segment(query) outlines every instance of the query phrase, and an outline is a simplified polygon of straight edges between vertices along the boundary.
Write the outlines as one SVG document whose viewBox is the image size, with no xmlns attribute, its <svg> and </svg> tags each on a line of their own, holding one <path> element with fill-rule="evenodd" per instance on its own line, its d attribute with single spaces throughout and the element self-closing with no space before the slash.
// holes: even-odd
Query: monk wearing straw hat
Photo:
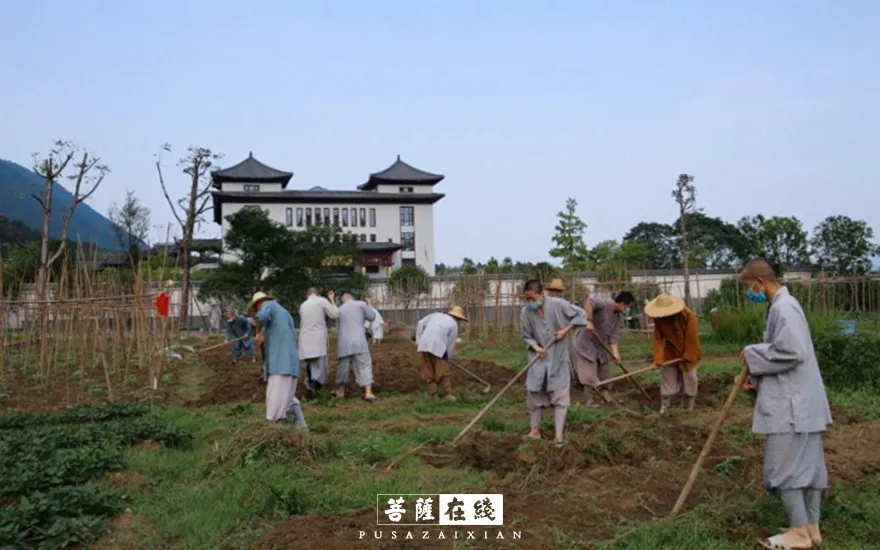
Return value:
<svg viewBox="0 0 880 550">
<path fill-rule="evenodd" d="M 701 359 L 701 351 L 699 337 L 699 323 L 696 314 L 686 306 L 683 299 L 666 294 L 661 294 L 648 303 L 644 309 L 646 315 L 654 319 L 654 329 L 652 347 L 654 365 L 661 370 L 661 414 L 665 414 L 671 403 L 671 399 L 682 391 L 686 397 L 686 407 L 689 412 L 693 410 L 698 388 L 697 364 Z M 663 364 L 677 359 L 681 361 L 670 365 Z"/>
<path fill-rule="evenodd" d="M 264 366 L 264 375 L 267 379 L 266 402 L 266 420 L 278 422 L 285 420 L 289 414 L 294 414 L 296 421 L 296 427 L 307 428 L 300 401 L 295 395 L 300 369 L 299 354 L 296 342 L 296 334 L 293 316 L 272 297 L 262 292 L 257 292 L 253 296 L 248 308 L 248 315 L 255 319 L 259 338 L 265 342 Z"/>
<path fill-rule="evenodd" d="M 559 298 L 562 298 L 566 288 L 562 279 L 558 278 L 554 278 L 546 288 L 546 292 L 548 296 Z"/>
<path fill-rule="evenodd" d="M 451 381 L 449 375 L 451 369 L 448 362 L 452 357 L 453 350 L 458 340 L 459 326 L 461 322 L 469 322 L 464 311 L 460 306 L 454 306 L 449 312 L 445 313 L 438 312 L 430 314 L 420 320 L 416 328 L 415 339 L 417 343 L 417 351 L 421 354 L 422 364 L 422 376 L 428 385 L 428 392 L 432 398 L 436 397 L 438 386 L 443 390 L 446 400 L 455 401 L 456 397 L 452 394 Z"/>
</svg>

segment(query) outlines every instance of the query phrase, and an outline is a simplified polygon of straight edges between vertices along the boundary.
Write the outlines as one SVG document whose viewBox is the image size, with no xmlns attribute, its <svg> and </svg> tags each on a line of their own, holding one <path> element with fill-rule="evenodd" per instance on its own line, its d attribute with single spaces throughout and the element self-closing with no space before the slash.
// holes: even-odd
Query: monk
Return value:
<svg viewBox="0 0 880 550">
<path fill-rule="evenodd" d="M 262 292 L 257 292 L 253 296 L 248 309 L 249 315 L 255 319 L 259 338 L 265 343 L 264 366 L 264 376 L 267 380 L 266 401 L 266 416 L 268 420 L 276 422 L 285 421 L 289 414 L 294 414 L 297 428 L 307 428 L 300 401 L 295 395 L 300 369 L 299 355 L 296 343 L 296 333 L 293 318 L 289 312 L 270 296 Z"/>
<path fill-rule="evenodd" d="M 564 294 L 566 290 L 564 282 L 559 278 L 554 278 L 546 288 L 545 291 L 547 295 L 556 298 L 564 298 Z M 567 345 L 569 352 L 572 371 L 577 364 L 577 356 L 575 348 L 575 343 L 579 337 L 582 327 L 578 327 L 573 330 L 571 337 L 567 341 Z M 577 309 L 582 311 L 580 307 L 574 306 Z"/>
<path fill-rule="evenodd" d="M 226 315 L 226 337 L 227 341 L 233 341 L 231 351 L 233 363 L 237 363 L 238 359 L 245 351 L 255 364 L 256 362 L 256 354 L 254 346 L 254 324 L 244 315 L 239 314 L 234 310 L 229 310 Z"/>
<path fill-rule="evenodd" d="M 585 301 L 584 308 L 587 319 L 586 330 L 581 331 L 575 344 L 577 359 L 577 375 L 580 382 L 584 387 L 586 405 L 592 407 L 599 407 L 592 391 L 598 383 L 611 377 L 611 361 L 620 366 L 621 362 L 619 351 L 620 326 L 622 321 L 622 312 L 633 304 L 634 298 L 630 292 L 622 291 L 612 299 L 605 297 L 590 297 Z M 608 384 L 599 387 L 597 391 L 606 403 L 620 404 L 620 400 L 613 398 L 610 392 L 612 385 Z M 603 345 L 597 342 L 597 338 L 610 346 L 611 352 L 610 356 Z"/>
<path fill-rule="evenodd" d="M 534 439 L 541 439 L 540 428 L 545 407 L 554 409 L 555 445 L 563 446 L 565 424 L 570 401 L 571 365 L 567 346 L 560 342 L 577 326 L 584 326 L 586 322 L 584 312 L 563 299 L 544 295 L 543 285 L 537 280 L 530 280 L 525 283 L 523 295 L 525 303 L 521 313 L 521 333 L 528 350 L 529 360 L 536 360 L 527 373 L 527 406 L 530 412 L 530 430 L 527 437 Z"/>
<path fill-rule="evenodd" d="M 371 309 L 375 317 L 373 321 L 365 321 L 365 329 L 369 334 L 369 338 L 374 345 L 379 343 L 383 340 L 385 324 L 384 320 L 376 307 L 374 307 L 371 297 L 365 298 L 365 302 Z"/>
<path fill-rule="evenodd" d="M 328 339 L 327 319 L 337 319 L 339 315 L 338 309 L 335 303 L 335 294 L 333 290 L 328 291 L 326 298 L 319 295 L 317 288 L 308 288 L 306 300 L 300 305 L 299 311 L 300 319 L 299 341 L 300 359 L 305 362 L 307 378 L 306 388 L 314 392 L 320 391 L 326 383 L 329 374 Z"/>
<path fill-rule="evenodd" d="M 337 353 L 338 361 L 336 382 L 337 386 L 337 397 L 344 398 L 350 370 L 354 369 L 357 385 L 364 390 L 364 400 L 369 401 L 375 401 L 375 396 L 372 391 L 373 378 L 372 361 L 369 345 L 364 330 L 365 321 L 372 322 L 375 318 L 373 311 L 365 302 L 357 300 L 347 292 L 342 294 L 341 300 L 342 304 L 339 308 Z"/>
<path fill-rule="evenodd" d="M 689 412 L 693 410 L 698 389 L 697 364 L 701 359 L 701 351 L 699 337 L 699 321 L 695 313 L 686 306 L 683 299 L 663 293 L 645 306 L 645 313 L 654 320 L 654 329 L 652 347 L 654 366 L 661 370 L 661 405 L 660 414 L 665 414 L 671 403 L 671 399 L 682 391 L 686 397 L 686 407 Z M 663 364 L 678 359 L 678 363 L 667 365 Z"/>
<path fill-rule="evenodd" d="M 752 428 L 754 433 L 765 435 L 763 479 L 766 488 L 780 498 L 789 518 L 790 528 L 784 533 L 759 541 L 765 548 L 804 549 L 820 545 L 822 540 L 819 526 L 822 497 L 828 481 L 822 434 L 832 422 L 829 404 L 812 341 L 809 326 L 802 307 L 777 278 L 774 270 L 766 260 L 758 259 L 747 263 L 739 277 L 747 289 L 747 299 L 757 303 L 769 302 L 763 343 L 746 346 L 740 355 L 748 371 L 748 377 L 758 390 Z M 737 383 L 745 385 L 748 379 L 738 379 Z"/>
<path fill-rule="evenodd" d="M 460 322 L 469 322 L 461 306 L 454 306 L 449 312 L 445 313 L 438 312 L 429 314 L 419 321 L 414 335 L 417 345 L 417 351 L 421 354 L 422 366 L 422 376 L 428 386 L 428 393 L 431 398 L 437 398 L 438 385 L 443 390 L 445 399 L 449 401 L 457 401 L 452 392 L 450 376 L 450 366 L 448 362 L 452 357 L 453 350 L 457 342 Z"/>
</svg>

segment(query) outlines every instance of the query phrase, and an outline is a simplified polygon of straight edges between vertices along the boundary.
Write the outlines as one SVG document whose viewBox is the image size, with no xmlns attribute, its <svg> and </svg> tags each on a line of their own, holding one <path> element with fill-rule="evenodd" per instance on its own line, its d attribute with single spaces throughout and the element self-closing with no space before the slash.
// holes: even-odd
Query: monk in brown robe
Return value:
<svg viewBox="0 0 880 550">
<path fill-rule="evenodd" d="M 693 410 L 698 388 L 697 364 L 701 359 L 701 353 L 699 337 L 699 322 L 695 313 L 687 307 L 682 299 L 671 295 L 664 294 L 657 297 L 645 306 L 645 313 L 654 319 L 654 330 L 652 346 L 654 366 L 661 369 L 661 414 L 665 414 L 671 403 L 671 399 L 682 391 L 686 397 L 686 407 L 689 411 Z M 670 365 L 663 364 L 677 359 L 681 361 Z"/>
</svg>

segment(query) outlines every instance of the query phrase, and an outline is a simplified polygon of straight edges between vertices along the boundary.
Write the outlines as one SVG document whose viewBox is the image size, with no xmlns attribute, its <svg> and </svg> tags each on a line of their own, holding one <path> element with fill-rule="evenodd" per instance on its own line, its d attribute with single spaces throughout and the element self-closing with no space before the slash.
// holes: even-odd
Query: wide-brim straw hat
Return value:
<svg viewBox="0 0 880 550">
<path fill-rule="evenodd" d="M 466 322 L 469 322 L 462 307 L 458 306 L 454 306 L 448 313 L 448 315 Z"/>
<path fill-rule="evenodd" d="M 274 299 L 272 296 L 270 296 L 263 292 L 256 292 L 253 296 L 249 304 L 247 309 L 250 314 L 253 314 L 256 307 L 262 301 Z"/>
<path fill-rule="evenodd" d="M 172 280 L 168 280 L 166 281 L 165 282 L 165 286 L 168 287 L 174 286 L 174 281 Z"/>
<path fill-rule="evenodd" d="M 565 291 L 566 288 L 563 282 L 560 278 L 554 278 L 547 287 L 547 290 L 558 291 Z"/>
<path fill-rule="evenodd" d="M 661 294 L 647 304 L 644 309 L 645 313 L 650 317 L 655 318 L 661 318 L 670 316 L 679 313 L 685 308 L 685 304 L 684 300 L 678 297 L 666 294 Z"/>
</svg>

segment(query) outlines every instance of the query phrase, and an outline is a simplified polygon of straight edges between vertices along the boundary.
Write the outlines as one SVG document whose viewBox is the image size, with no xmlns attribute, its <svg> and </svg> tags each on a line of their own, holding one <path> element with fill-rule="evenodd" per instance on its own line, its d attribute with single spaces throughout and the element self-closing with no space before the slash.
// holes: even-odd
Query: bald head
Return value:
<svg viewBox="0 0 880 550">
<path fill-rule="evenodd" d="M 315 287 L 311 287 L 307 290 L 306 295 L 308 297 L 312 295 L 317 295 L 318 293 L 317 289 Z"/>
<path fill-rule="evenodd" d="M 343 303 L 347 302 L 353 298 L 352 294 L 348 292 L 344 292 L 341 296 L 341 300 Z"/>
<path fill-rule="evenodd" d="M 759 280 L 768 283 L 774 283 L 778 282 L 775 270 L 767 260 L 760 258 L 748 262 L 744 267 L 740 274 L 740 280 L 745 283 L 749 283 Z"/>
</svg>

